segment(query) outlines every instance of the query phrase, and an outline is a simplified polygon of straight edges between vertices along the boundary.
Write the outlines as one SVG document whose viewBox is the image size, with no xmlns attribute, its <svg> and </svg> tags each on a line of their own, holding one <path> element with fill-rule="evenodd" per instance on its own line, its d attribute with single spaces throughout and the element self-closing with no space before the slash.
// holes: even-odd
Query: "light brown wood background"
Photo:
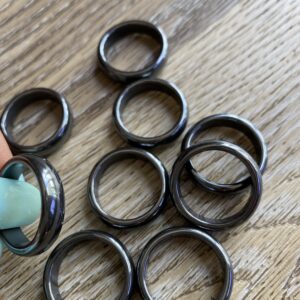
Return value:
<svg viewBox="0 0 300 300">
<path fill-rule="evenodd" d="M 101 35 L 111 26 L 121 21 L 133 19 L 149 20 L 162 27 L 168 37 L 170 49 L 167 64 L 157 76 L 175 83 L 185 94 L 190 110 L 189 127 L 203 117 L 217 113 L 228 112 L 240 115 L 250 120 L 262 131 L 269 147 L 269 166 L 263 177 L 264 191 L 260 206 L 252 217 L 239 227 L 213 234 L 226 248 L 232 260 L 235 278 L 232 299 L 300 299 L 300 178 L 299 141 L 300 91 L 300 2 L 296 0 L 265 0 L 147 1 L 108 1 L 78 0 L 52 1 L 38 0 L 24 1 L 0 0 L 0 112 L 13 95 L 26 89 L 39 86 L 52 88 L 64 94 L 72 107 L 75 121 L 71 139 L 49 159 L 59 172 L 64 184 L 66 200 L 65 222 L 58 242 L 70 234 L 85 229 L 98 229 L 107 231 L 119 237 L 127 246 L 135 261 L 147 241 L 158 232 L 165 228 L 186 223 L 175 210 L 171 202 L 160 217 L 144 227 L 131 230 L 114 230 L 105 225 L 92 213 L 87 200 L 87 178 L 94 164 L 106 153 L 125 144 L 115 131 L 111 118 L 112 105 L 123 86 L 112 81 L 97 66 L 96 48 Z M 215 299 L 222 282 L 222 274 L 216 259 L 211 251 L 198 242 L 179 239 L 162 246 L 155 252 L 149 268 L 149 285 L 155 299 Z M 119 259 L 106 247 L 92 243 L 71 252 L 63 264 L 60 275 L 60 288 L 65 299 L 115 299 L 121 290 L 123 275 Z M 159 192 L 158 176 L 147 163 L 136 161 L 125 161 L 109 169 L 100 186 L 102 204 L 114 215 L 126 217 L 136 216 L 153 204 Z M 31 258 L 18 257 L 6 252 L 0 261 L 0 299 L 43 299 L 42 284 L 43 267 L 51 250 L 42 255 Z M 149 93 L 131 102 L 125 112 L 126 123 L 136 134 L 155 135 L 169 129 L 179 113 L 172 100 L 157 94 Z M 186 175 L 182 185 L 187 200 L 194 209 L 206 215 L 223 217 L 240 208 L 247 193 L 235 197 L 211 195 L 198 189 Z M 57 114 L 52 106 L 39 105 L 28 109 L 17 118 L 16 137 L 27 143 L 38 141 L 54 130 Z M 123 68 L 137 68 L 150 60 L 153 46 L 147 39 L 129 38 L 115 46 L 110 56 L 114 64 Z M 198 158 L 197 162 L 203 173 L 216 180 L 228 182 L 241 175 L 244 168 L 229 156 L 211 153 Z M 181 137 L 173 144 L 154 151 L 170 170 L 180 150 Z M 253 152 L 249 142 L 234 131 L 218 129 L 201 138 L 222 137 L 236 142 Z M 26 231 L 33 233 L 34 225 Z M 133 299 L 140 299 L 136 291 Z"/>
</svg>

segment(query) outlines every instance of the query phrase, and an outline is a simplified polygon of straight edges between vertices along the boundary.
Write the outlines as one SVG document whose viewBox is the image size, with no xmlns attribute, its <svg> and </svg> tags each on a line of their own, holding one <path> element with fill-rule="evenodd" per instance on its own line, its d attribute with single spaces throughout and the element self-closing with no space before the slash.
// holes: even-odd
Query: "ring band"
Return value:
<svg viewBox="0 0 300 300">
<path fill-rule="evenodd" d="M 253 214 L 259 203 L 262 192 L 262 179 L 260 171 L 257 165 L 250 155 L 244 150 L 238 146 L 224 141 L 206 141 L 194 146 L 192 146 L 183 152 L 182 152 L 175 162 L 170 179 L 170 188 L 174 203 L 178 211 L 188 220 L 195 225 L 206 230 L 222 230 L 236 225 L 241 223 L 247 219 Z M 241 210 L 232 216 L 221 219 L 215 219 L 204 217 L 193 211 L 191 209 L 184 200 L 180 188 L 180 176 L 188 160 L 195 155 L 212 150 L 223 151 L 231 154 L 238 158 L 246 167 L 251 177 L 252 182 L 251 187 L 251 192 L 247 202 Z"/>
<path fill-rule="evenodd" d="M 62 262 L 67 253 L 76 246 L 81 243 L 88 241 L 96 240 L 102 242 L 111 246 L 117 251 L 121 258 L 123 265 L 125 269 L 125 284 L 121 295 L 119 299 L 124 300 L 130 299 L 131 294 L 132 294 L 134 278 L 134 266 L 132 260 L 128 251 L 126 248 L 118 239 L 107 233 L 102 232 L 93 230 L 86 230 L 71 235 L 58 244 L 51 254 L 48 259 L 44 270 L 43 283 L 44 293 L 47 300 L 62 300 L 58 287 L 58 283 L 59 269 Z"/>
<path fill-rule="evenodd" d="M 16 154 L 22 153 L 33 154 L 43 156 L 47 156 L 57 150 L 70 135 L 72 123 L 72 114 L 68 103 L 62 94 L 50 89 L 44 88 L 35 88 L 33 89 L 27 90 L 15 96 L 8 104 L 4 110 L 1 119 L 1 129 L 13 153 Z M 12 132 L 13 122 L 17 114 L 25 107 L 30 104 L 42 100 L 49 100 L 59 105 L 62 112 L 62 117 L 58 128 L 54 134 L 44 141 L 36 145 L 28 146 L 19 144 L 14 140 Z"/>
<path fill-rule="evenodd" d="M 168 50 L 168 44 L 167 39 L 163 31 L 158 27 L 151 23 L 137 20 L 131 21 L 126 21 L 112 27 L 104 34 L 100 40 L 98 47 L 98 59 L 101 67 L 112 79 L 123 82 L 128 83 L 140 79 L 149 77 L 162 66 L 166 59 Z M 156 59 L 153 63 L 140 70 L 136 71 L 124 71 L 114 68 L 109 62 L 107 56 L 107 50 L 111 44 L 127 35 L 134 34 L 134 33 L 143 34 L 147 35 L 154 39 L 160 46 L 159 54 Z"/>
<path fill-rule="evenodd" d="M 18 179 L 23 172 L 24 166 L 28 166 L 34 173 L 37 178 L 40 189 L 42 205 L 41 206 L 41 215 L 38 228 L 33 240 L 29 241 L 20 228 L 6 229 L 0 231 L 1 238 L 12 253 L 23 256 L 30 256 L 37 255 L 47 250 L 53 243 L 59 235 L 64 217 L 64 208 L 65 208 L 63 187 L 60 179 L 57 173 L 51 164 L 45 159 L 40 157 L 27 154 L 15 156 L 6 163 L 0 171 L 0 176 L 5 178 Z"/>
<path fill-rule="evenodd" d="M 258 163 L 262 175 L 267 166 L 268 155 L 266 143 L 261 133 L 252 123 L 245 119 L 231 114 L 216 114 L 203 119 L 195 124 L 186 134 L 182 143 L 182 152 L 193 144 L 193 141 L 197 135 L 210 128 L 217 127 L 227 127 L 236 129 L 246 135 L 254 146 L 258 159 Z M 215 192 L 228 193 L 237 192 L 242 190 L 251 184 L 251 180 L 250 177 L 244 178 L 235 183 L 223 184 L 213 182 L 201 176 L 201 175 L 193 166 L 191 161 L 189 160 L 186 165 L 187 169 L 191 174 L 197 183 L 202 187 L 207 190 Z"/>
<path fill-rule="evenodd" d="M 144 79 L 133 83 L 127 87 L 125 89 L 119 96 L 114 104 L 113 115 L 114 122 L 117 130 L 123 139 L 133 146 L 145 148 L 151 148 L 172 142 L 183 132 L 186 126 L 188 118 L 188 107 L 183 93 L 173 84 L 167 81 L 159 79 Z M 123 110 L 128 101 L 138 94 L 148 91 L 158 91 L 167 94 L 176 100 L 180 106 L 181 113 L 179 119 L 173 128 L 167 132 L 157 137 L 142 137 L 129 132 L 124 123 L 122 117 Z"/>
<path fill-rule="evenodd" d="M 221 264 L 224 274 L 224 282 L 221 291 L 216 299 L 221 300 L 226 300 L 230 299 L 231 294 L 233 285 L 233 270 L 231 262 L 229 257 L 226 251 L 220 243 L 208 234 L 198 229 L 185 227 L 175 227 L 163 231 L 158 234 L 151 239 L 146 245 L 142 251 L 138 261 L 137 268 L 137 277 L 138 283 L 142 297 L 146 300 L 151 300 L 153 299 L 147 286 L 147 271 L 150 257 L 155 248 L 166 241 L 172 238 L 177 237 L 189 237 L 193 238 L 198 239 L 207 244 L 213 249 L 217 256 Z"/>
<path fill-rule="evenodd" d="M 161 161 L 154 155 L 142 149 L 130 148 L 123 148 L 111 152 L 106 155 L 96 164 L 91 173 L 89 178 L 88 189 L 89 200 L 92 208 L 96 215 L 109 225 L 118 228 L 125 228 L 141 226 L 149 222 L 161 213 L 161 212 L 165 206 L 169 196 L 169 177 L 167 171 Z M 105 171 L 109 166 L 116 162 L 128 158 L 135 158 L 144 160 L 152 164 L 155 168 L 158 171 L 161 183 L 161 191 L 159 199 L 153 207 L 143 215 L 130 219 L 124 219 L 113 217 L 104 210 L 97 199 L 97 191 L 99 182 Z"/>
</svg>

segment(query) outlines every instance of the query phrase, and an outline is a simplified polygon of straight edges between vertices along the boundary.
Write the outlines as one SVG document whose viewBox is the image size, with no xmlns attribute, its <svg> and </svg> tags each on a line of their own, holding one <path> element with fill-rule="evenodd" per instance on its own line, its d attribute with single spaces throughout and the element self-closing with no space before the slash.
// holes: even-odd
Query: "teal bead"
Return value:
<svg viewBox="0 0 300 300">
<path fill-rule="evenodd" d="M 24 181 L 20 180 L 16 180 L 4 178 L 0 178 L 0 229 L 19 227 L 25 226 L 30 224 L 34 222 L 40 215 L 41 209 L 41 196 L 40 192 L 37 188 L 30 184 Z"/>
</svg>

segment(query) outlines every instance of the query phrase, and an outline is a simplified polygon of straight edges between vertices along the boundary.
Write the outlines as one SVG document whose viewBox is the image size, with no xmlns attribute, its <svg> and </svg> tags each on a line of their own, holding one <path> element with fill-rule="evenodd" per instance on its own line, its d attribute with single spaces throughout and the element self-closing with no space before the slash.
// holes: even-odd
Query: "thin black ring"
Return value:
<svg viewBox="0 0 300 300">
<path fill-rule="evenodd" d="M 207 129 L 215 127 L 229 127 L 238 130 L 243 133 L 249 138 L 253 145 L 257 154 L 258 160 L 257 162 L 259 166 L 261 174 L 263 174 L 267 166 L 268 156 L 267 146 L 263 137 L 259 130 L 249 121 L 241 117 L 230 114 L 217 114 L 205 118 L 198 122 L 192 127 L 189 130 L 186 134 L 182 142 L 182 151 L 183 151 L 191 146 L 196 136 Z M 236 183 L 224 184 L 213 182 L 201 176 L 201 175 L 193 166 L 192 162 L 189 160 L 186 165 L 187 169 L 191 174 L 197 183 L 202 187 L 207 190 L 220 193 L 228 193 L 239 192 L 251 184 L 251 180 L 249 176 L 240 180 Z"/>
<path fill-rule="evenodd" d="M 36 175 L 40 188 L 42 205 L 41 210 L 40 222 L 37 231 L 33 240 L 29 241 L 20 228 L 7 229 L 0 231 L 1 238 L 4 242 L 9 250 L 15 254 L 23 256 L 30 256 L 37 255 L 47 250 L 57 238 L 60 232 L 64 218 L 64 211 L 65 207 L 63 187 L 59 176 L 51 164 L 45 159 L 40 157 L 27 154 L 14 157 L 6 163 L 0 171 L 0 176 L 5 178 L 18 179 L 22 172 L 24 165 L 27 165 Z"/>
<path fill-rule="evenodd" d="M 124 300 L 130 299 L 132 293 L 134 281 L 134 266 L 132 260 L 128 251 L 124 245 L 118 239 L 111 235 L 107 233 L 99 231 L 91 230 L 84 231 L 78 232 L 69 236 L 59 243 L 48 258 L 44 271 L 43 282 L 43 287 L 45 296 L 47 300 L 62 300 L 58 287 L 58 281 L 59 269 L 62 262 L 65 257 L 69 251 L 77 245 L 84 242 L 92 240 L 98 240 L 114 247 L 115 249 L 121 257 L 123 265 L 125 269 L 126 279 L 124 287 L 119 299 Z"/>
<path fill-rule="evenodd" d="M 97 51 L 98 53 L 98 59 L 101 67 L 109 76 L 115 80 L 127 83 L 140 79 L 149 77 L 155 72 L 160 69 L 166 60 L 167 56 L 168 48 L 168 44 L 167 39 L 163 31 L 158 27 L 151 23 L 144 21 L 134 20 L 130 21 L 123 22 L 112 27 L 104 34 L 100 40 Z M 155 61 L 151 64 L 140 70 L 136 71 L 125 71 L 119 70 L 113 67 L 109 62 L 106 56 L 106 53 L 109 46 L 117 40 L 125 36 L 134 33 L 145 34 L 153 38 L 160 46 L 160 52 L 158 56 Z"/>
<path fill-rule="evenodd" d="M 42 156 L 46 156 L 57 150 L 70 135 L 72 124 L 72 115 L 70 107 L 67 101 L 63 95 L 53 90 L 45 88 L 32 88 L 34 89 L 27 90 L 15 96 L 4 109 L 1 119 L 1 129 L 13 153 L 16 154 L 22 153 L 33 154 Z M 18 144 L 14 139 L 12 133 L 12 123 L 18 112 L 28 105 L 37 101 L 41 101 L 42 100 L 50 100 L 56 103 L 60 106 L 62 113 L 62 117 L 58 128 L 54 134 L 44 141 L 35 145 L 29 146 Z"/>
<path fill-rule="evenodd" d="M 147 300 L 151 300 L 153 299 L 148 289 L 147 284 L 146 275 L 150 257 L 154 249 L 162 243 L 171 238 L 175 237 L 186 236 L 194 238 L 199 239 L 210 246 L 216 254 L 222 266 L 224 274 L 224 283 L 221 291 L 217 299 L 220 300 L 229 300 L 232 292 L 233 284 L 233 270 L 231 262 L 229 257 L 226 251 L 220 243 L 208 234 L 198 229 L 185 227 L 175 227 L 163 231 L 158 234 L 151 239 L 146 245 L 142 251 L 138 261 L 137 268 L 137 277 L 138 283 L 142 297 Z"/>
<path fill-rule="evenodd" d="M 93 210 L 99 218 L 109 225 L 118 228 L 127 228 L 140 226 L 149 222 L 161 213 L 162 209 L 164 208 L 169 197 L 169 178 L 168 173 L 161 161 L 154 155 L 149 152 L 142 149 L 132 148 L 123 148 L 111 152 L 104 156 L 94 167 L 90 175 L 88 185 L 88 190 L 89 200 Z M 160 198 L 152 208 L 144 214 L 138 217 L 130 219 L 126 219 L 116 218 L 107 213 L 101 206 L 97 199 L 97 189 L 100 179 L 105 171 L 109 166 L 117 161 L 122 160 L 128 158 L 135 158 L 144 160 L 151 163 L 159 173 L 161 184 L 161 191 Z"/>
<path fill-rule="evenodd" d="M 117 99 L 114 105 L 113 112 L 113 119 L 118 132 L 125 141 L 134 146 L 145 148 L 151 148 L 172 142 L 183 132 L 186 126 L 188 118 L 188 107 L 183 93 L 173 84 L 167 81 L 160 79 L 142 79 L 127 86 Z M 126 127 L 122 119 L 122 112 L 127 102 L 135 96 L 146 91 L 160 91 L 172 97 L 179 103 L 181 112 L 179 119 L 172 129 L 162 135 L 155 137 L 141 137 L 130 132 Z"/>
<path fill-rule="evenodd" d="M 248 153 L 238 146 L 224 141 L 206 141 L 194 146 L 193 146 L 182 152 L 175 162 L 170 179 L 170 188 L 174 203 L 178 211 L 188 220 L 195 225 L 203 229 L 210 230 L 221 230 L 240 224 L 251 216 L 257 207 L 262 193 L 262 177 L 259 168 L 256 163 Z M 182 195 L 180 187 L 180 176 L 188 160 L 193 156 L 206 151 L 210 151 L 213 150 L 224 151 L 235 156 L 245 165 L 249 172 L 252 180 L 251 193 L 247 202 L 243 208 L 237 213 L 229 217 L 222 219 L 217 219 L 207 218 L 196 213 L 186 204 Z"/>
</svg>

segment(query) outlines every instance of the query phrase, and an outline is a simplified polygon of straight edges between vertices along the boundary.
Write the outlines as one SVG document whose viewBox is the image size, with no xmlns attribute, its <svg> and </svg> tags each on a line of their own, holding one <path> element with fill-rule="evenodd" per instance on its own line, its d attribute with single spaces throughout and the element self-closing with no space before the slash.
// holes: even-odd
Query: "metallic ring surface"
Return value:
<svg viewBox="0 0 300 300">
<path fill-rule="evenodd" d="M 217 127 L 229 127 L 238 130 L 246 135 L 254 146 L 258 159 L 258 163 L 262 175 L 265 170 L 267 165 L 268 156 L 266 143 L 261 133 L 252 123 L 245 119 L 235 115 L 229 114 L 217 114 L 205 118 L 198 122 L 192 127 L 189 130 L 186 134 L 182 142 L 182 152 L 193 144 L 193 141 L 197 135 L 210 128 Z M 251 184 L 251 180 L 250 177 L 244 178 L 234 183 L 226 184 L 222 184 L 211 181 L 201 176 L 201 175 L 193 166 L 191 161 L 189 160 L 186 165 L 187 169 L 191 174 L 195 180 L 200 186 L 209 191 L 225 193 L 239 192 Z"/>
<path fill-rule="evenodd" d="M 111 28 L 104 34 L 100 40 L 97 51 L 98 57 L 99 62 L 101 67 L 109 76 L 115 80 L 127 83 L 140 79 L 149 77 L 163 65 L 166 60 L 167 56 L 168 48 L 168 44 L 167 39 L 163 31 L 158 27 L 151 23 L 145 21 L 137 20 L 130 21 L 126 21 L 116 25 Z M 147 35 L 154 39 L 160 46 L 159 53 L 154 62 L 148 65 L 141 70 L 133 71 L 124 71 L 114 68 L 109 62 L 107 56 L 107 50 L 111 44 L 117 40 L 134 33 Z"/>
<path fill-rule="evenodd" d="M 133 146 L 145 148 L 151 148 L 172 142 L 183 132 L 186 126 L 188 118 L 188 107 L 183 93 L 173 84 L 167 81 L 160 79 L 142 79 L 127 86 L 117 99 L 114 105 L 113 112 L 113 119 L 117 130 L 123 139 Z M 175 99 L 180 106 L 180 116 L 176 124 L 167 132 L 159 136 L 153 137 L 144 137 L 133 134 L 126 127 L 122 118 L 122 112 L 126 104 L 136 95 L 148 91 L 159 91 L 168 95 Z"/>
<path fill-rule="evenodd" d="M 50 89 L 44 88 L 32 88 L 34 89 L 27 90 L 15 96 L 8 104 L 4 110 L 1 119 L 1 129 L 13 153 L 16 154 L 22 153 L 33 154 L 43 156 L 47 156 L 57 150 L 70 135 L 72 124 L 72 114 L 68 103 L 62 94 Z M 12 132 L 13 122 L 17 114 L 25 107 L 30 104 L 42 100 L 50 100 L 59 105 L 62 115 L 59 126 L 55 133 L 43 142 L 30 146 L 18 144 L 14 139 Z"/>
<path fill-rule="evenodd" d="M 111 152 L 106 155 L 96 164 L 91 173 L 89 178 L 88 189 L 89 200 L 92 208 L 96 215 L 109 225 L 118 228 L 125 228 L 141 226 L 149 222 L 161 213 L 162 209 L 164 208 L 169 197 L 169 178 L 168 173 L 161 161 L 154 155 L 142 149 L 132 148 L 123 148 Z M 97 199 L 97 189 L 101 178 L 106 169 L 115 162 L 128 158 L 132 158 L 141 159 L 152 164 L 155 168 L 158 171 L 161 183 L 161 189 L 160 198 L 152 208 L 142 215 L 131 219 L 123 219 L 114 217 L 105 211 Z"/>
<path fill-rule="evenodd" d="M 88 241 L 96 240 L 112 246 L 117 251 L 121 258 L 125 271 L 125 285 L 119 299 L 124 300 L 130 299 L 132 293 L 134 281 L 134 266 L 129 253 L 125 246 L 116 238 L 108 233 L 92 230 L 87 230 L 85 231 L 78 232 L 69 236 L 59 243 L 48 258 L 44 271 L 43 282 L 44 293 L 47 300 L 62 300 L 58 287 L 59 268 L 63 260 L 69 251 L 79 244 Z"/>
<path fill-rule="evenodd" d="M 258 166 L 249 154 L 244 150 L 238 146 L 224 141 L 205 141 L 189 148 L 180 154 L 180 155 L 175 162 L 170 179 L 170 190 L 175 205 L 180 214 L 181 214 L 188 220 L 195 225 L 206 230 L 221 230 L 240 224 L 251 216 L 258 206 L 262 192 L 262 177 Z M 251 187 L 251 192 L 247 201 L 247 202 L 241 210 L 233 215 L 222 219 L 213 219 L 202 216 L 192 210 L 184 200 L 180 186 L 180 176 L 188 160 L 195 155 L 212 150 L 223 151 L 233 155 L 239 159 L 246 167 L 251 177 L 252 182 Z"/>
<path fill-rule="evenodd" d="M 24 165 L 28 166 L 33 171 L 37 178 L 41 194 L 41 214 L 38 228 L 33 240 L 29 241 L 20 228 L 7 229 L 0 231 L 0 236 L 10 251 L 15 254 L 23 256 L 30 256 L 37 255 L 47 250 L 53 243 L 59 235 L 62 225 L 64 217 L 64 209 L 65 207 L 63 187 L 60 179 L 57 173 L 50 163 L 46 159 L 33 155 L 25 154 L 14 157 L 6 163 L 0 171 L 0 176 L 5 178 L 18 179 L 23 172 Z"/>
<path fill-rule="evenodd" d="M 216 299 L 221 300 L 226 300 L 230 299 L 231 294 L 233 285 L 233 270 L 230 259 L 227 253 L 221 244 L 210 235 L 200 230 L 195 228 L 183 227 L 175 227 L 163 231 L 158 234 L 151 239 L 146 245 L 142 251 L 138 261 L 137 268 L 137 277 L 138 283 L 142 297 L 147 300 L 151 300 L 153 299 L 147 286 L 146 275 L 150 257 L 154 250 L 158 246 L 166 241 L 175 237 L 189 237 L 193 238 L 198 239 L 205 243 L 213 249 L 217 256 L 221 264 L 223 270 L 224 276 L 224 282 L 221 291 Z"/>
</svg>

